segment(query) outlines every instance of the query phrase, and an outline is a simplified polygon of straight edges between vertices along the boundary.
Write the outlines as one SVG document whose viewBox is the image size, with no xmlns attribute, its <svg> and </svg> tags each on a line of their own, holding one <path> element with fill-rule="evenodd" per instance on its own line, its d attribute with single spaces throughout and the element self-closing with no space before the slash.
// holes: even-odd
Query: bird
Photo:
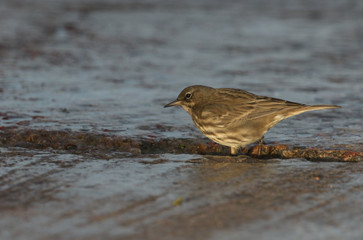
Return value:
<svg viewBox="0 0 363 240">
<path fill-rule="evenodd" d="M 181 106 L 191 117 L 196 126 L 206 137 L 219 144 L 230 147 L 231 151 L 231 155 L 237 155 L 240 148 L 242 148 L 259 140 L 261 145 L 267 131 L 281 121 L 287 118 L 309 111 L 340 108 L 340 106 L 334 105 L 307 105 L 303 104 L 270 97 L 257 95 L 240 89 L 228 88 L 216 88 L 200 85 L 193 85 L 187 87 L 181 91 L 176 100 L 165 105 L 164 107 Z"/>
</svg>

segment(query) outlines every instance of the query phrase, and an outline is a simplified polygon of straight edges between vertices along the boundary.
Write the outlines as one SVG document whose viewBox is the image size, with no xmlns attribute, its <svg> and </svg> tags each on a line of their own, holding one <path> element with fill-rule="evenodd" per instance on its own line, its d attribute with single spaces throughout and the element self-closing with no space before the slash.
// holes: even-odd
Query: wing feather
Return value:
<svg viewBox="0 0 363 240">
<path fill-rule="evenodd" d="M 219 96 L 213 102 L 203 106 L 199 109 L 200 113 L 199 115 L 202 119 L 207 120 L 215 126 L 220 127 L 224 127 L 230 124 L 243 121 L 258 119 L 263 117 L 267 117 L 272 114 L 278 114 L 287 111 L 307 106 L 302 104 L 296 103 L 274 98 L 259 96 L 242 90 L 234 89 L 219 89 Z"/>
</svg>

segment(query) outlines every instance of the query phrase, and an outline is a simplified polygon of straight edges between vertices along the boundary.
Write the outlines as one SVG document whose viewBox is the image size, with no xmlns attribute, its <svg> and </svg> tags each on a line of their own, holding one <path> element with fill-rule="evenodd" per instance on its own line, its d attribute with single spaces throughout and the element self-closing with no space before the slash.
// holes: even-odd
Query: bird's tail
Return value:
<svg viewBox="0 0 363 240">
<path fill-rule="evenodd" d="M 334 105 L 309 105 L 304 108 L 308 111 L 318 110 L 327 109 L 332 109 L 341 108 L 340 106 Z"/>
<path fill-rule="evenodd" d="M 306 112 L 311 111 L 327 109 L 334 109 L 341 108 L 340 106 L 334 105 L 305 105 L 305 106 L 297 108 L 295 111 L 291 111 L 286 114 L 287 119 L 289 117 L 290 117 Z"/>
</svg>

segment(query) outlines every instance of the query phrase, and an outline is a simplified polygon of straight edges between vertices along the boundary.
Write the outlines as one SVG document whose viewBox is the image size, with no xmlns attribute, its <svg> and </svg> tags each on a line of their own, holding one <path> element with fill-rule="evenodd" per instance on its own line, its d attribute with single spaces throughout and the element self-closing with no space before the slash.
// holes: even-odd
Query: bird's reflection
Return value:
<svg viewBox="0 0 363 240">
<path fill-rule="evenodd" d="M 195 178 L 195 183 L 202 185 L 208 183 L 224 183 L 228 182 L 243 183 L 254 181 L 256 179 L 266 178 L 273 171 L 270 163 L 276 162 L 276 160 L 264 160 L 251 158 L 251 157 L 242 155 L 237 157 L 227 156 L 210 156 L 208 155 L 194 161 L 200 163 L 193 165 L 194 175 L 190 177 Z"/>
</svg>

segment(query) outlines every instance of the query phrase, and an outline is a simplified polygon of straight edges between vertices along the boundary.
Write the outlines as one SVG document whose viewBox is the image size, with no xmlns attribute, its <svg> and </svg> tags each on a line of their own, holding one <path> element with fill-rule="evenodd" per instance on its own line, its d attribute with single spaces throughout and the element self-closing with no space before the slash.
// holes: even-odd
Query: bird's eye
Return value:
<svg viewBox="0 0 363 240">
<path fill-rule="evenodd" d="M 192 95 L 192 94 L 188 92 L 189 93 L 186 93 L 185 97 L 186 99 L 190 99 Z"/>
</svg>

